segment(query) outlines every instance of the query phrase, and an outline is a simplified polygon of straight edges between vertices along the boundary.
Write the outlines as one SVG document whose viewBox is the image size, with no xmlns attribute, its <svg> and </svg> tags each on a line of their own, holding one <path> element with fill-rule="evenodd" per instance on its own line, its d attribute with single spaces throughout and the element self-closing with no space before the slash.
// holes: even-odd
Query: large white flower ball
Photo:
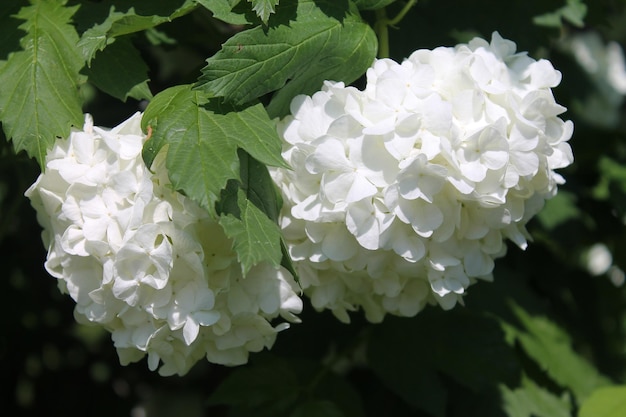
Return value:
<svg viewBox="0 0 626 417">
<path fill-rule="evenodd" d="M 365 91 L 328 81 L 314 96 L 296 96 L 291 105 L 291 115 L 282 120 L 278 128 L 285 142 L 283 155 L 294 170 L 273 169 L 273 177 L 283 193 L 282 226 L 307 295 L 316 309 L 331 309 L 340 320 L 349 321 L 348 312 L 362 308 L 370 321 L 378 322 L 387 314 L 414 316 L 427 304 L 439 304 L 447 310 L 461 300 L 469 285 L 479 279 L 491 279 L 495 259 L 505 254 L 505 238 L 525 249 L 528 237 L 524 224 L 539 211 L 545 200 L 553 196 L 564 179 L 553 171 L 571 164 L 574 159 L 568 142 L 573 132 L 573 124 L 558 117 L 566 109 L 555 102 L 551 89 L 559 84 L 562 75 L 546 60 L 535 61 L 524 53 L 516 53 L 516 45 L 494 33 L 491 42 L 476 38 L 467 44 L 416 51 L 400 64 L 388 59 L 377 60 L 368 71 Z"/>
<path fill-rule="evenodd" d="M 230 241 L 221 228 L 200 206 L 171 189 L 164 161 L 164 153 L 159 154 L 150 171 L 143 162 L 141 151 L 146 137 L 140 128 L 141 114 L 137 114 L 111 130 L 96 128 L 88 115 L 83 131 L 74 131 L 67 140 L 58 140 L 46 158 L 46 170 L 26 192 L 37 212 L 40 223 L 44 226 L 43 239 L 49 249 L 45 269 L 59 280 L 59 287 L 76 301 L 75 314 L 79 321 L 100 324 L 110 331 L 122 363 L 135 362 L 147 355 L 149 367 L 165 375 L 184 374 L 203 356 L 213 363 L 232 365 L 246 363 L 249 353 L 272 347 L 278 332 L 288 326 L 281 318 L 295 323 L 302 306 L 293 277 L 284 269 L 260 263 L 243 277 Z"/>
</svg>

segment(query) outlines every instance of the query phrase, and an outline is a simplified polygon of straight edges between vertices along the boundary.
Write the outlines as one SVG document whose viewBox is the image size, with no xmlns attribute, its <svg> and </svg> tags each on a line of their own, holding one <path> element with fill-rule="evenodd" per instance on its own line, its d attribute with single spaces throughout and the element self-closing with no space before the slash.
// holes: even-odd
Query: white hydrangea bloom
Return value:
<svg viewBox="0 0 626 417">
<path fill-rule="evenodd" d="M 59 279 L 59 287 L 74 299 L 76 317 L 80 322 L 100 324 L 110 331 L 122 363 L 135 362 L 147 355 L 149 368 L 165 375 L 184 374 L 199 360 L 205 357 L 211 362 L 229 365 L 245 364 L 249 353 L 272 347 L 278 331 L 289 326 L 279 318 L 296 323 L 302 306 L 293 277 L 284 269 L 262 264 L 255 266 L 244 279 L 230 240 L 216 222 L 197 204 L 173 190 L 168 180 L 163 153 L 158 155 L 150 171 L 143 162 L 141 152 L 146 137 L 140 128 L 141 114 L 137 114 L 111 130 L 97 128 L 87 114 L 84 130 L 72 132 L 69 139 L 57 141 L 47 158 L 46 170 L 26 192 L 37 211 L 48 253 L 45 265 L 50 274 Z"/>
<path fill-rule="evenodd" d="M 573 132 L 573 124 L 558 117 L 566 109 L 555 102 L 550 88 L 558 86 L 562 75 L 546 60 L 537 61 L 516 50 L 516 45 L 494 32 L 491 43 L 478 38 L 450 49 L 418 50 L 400 64 L 389 59 L 378 59 L 367 72 L 367 85 L 364 91 L 327 81 L 322 90 L 311 96 L 298 96 L 291 102 L 291 115 L 280 122 L 279 131 L 285 141 L 283 156 L 292 165 L 293 170 L 273 169 L 271 174 L 283 193 L 282 225 L 292 257 L 297 263 L 303 286 L 315 309 L 331 309 L 340 320 L 349 321 L 348 312 L 362 307 L 369 321 L 380 322 L 386 313 L 413 317 L 427 304 L 438 304 L 447 309 L 461 301 L 469 285 L 479 279 L 491 280 L 495 259 L 505 254 L 505 237 L 525 249 L 528 237 L 525 226 L 564 181 L 554 170 L 572 164 L 573 156 L 568 142 Z"/>
</svg>

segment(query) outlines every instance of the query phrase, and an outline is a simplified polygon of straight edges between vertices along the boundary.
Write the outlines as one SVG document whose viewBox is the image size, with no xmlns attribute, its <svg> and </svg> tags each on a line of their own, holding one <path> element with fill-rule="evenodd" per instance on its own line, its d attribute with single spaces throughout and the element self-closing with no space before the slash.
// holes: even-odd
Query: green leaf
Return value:
<svg viewBox="0 0 626 417">
<path fill-rule="evenodd" d="M 211 95 L 224 97 L 228 101 L 237 104 L 246 103 L 273 91 L 279 90 L 273 97 L 267 112 L 273 117 L 287 114 L 292 97 L 298 94 L 311 94 L 320 88 L 324 80 L 352 82 L 364 73 L 374 60 L 377 49 L 376 36 L 369 26 L 361 21 L 357 13 L 348 9 L 349 3 L 335 2 L 328 0 L 304 0 L 299 2 L 289 1 L 281 5 L 276 15 L 271 19 L 269 28 L 257 27 L 239 33 L 229 39 L 218 53 L 209 59 L 196 88 Z M 288 21 L 291 16 L 297 16 L 296 20 Z"/>
<path fill-rule="evenodd" d="M 108 94 L 123 101 L 130 97 L 139 100 L 153 98 L 148 85 L 147 66 L 141 57 L 139 52 L 128 39 L 122 38 L 97 54 L 95 59 L 87 70 L 88 79 L 98 88 Z"/>
<path fill-rule="evenodd" d="M 263 164 L 275 166 L 285 166 L 281 153 L 281 143 L 273 123 L 268 117 L 263 106 L 259 104 L 237 111 L 231 107 L 223 104 L 219 99 L 208 99 L 201 91 L 192 91 L 190 85 L 181 85 L 166 90 L 156 95 L 147 108 L 142 119 L 142 126 L 146 129 L 149 125 L 153 130 L 152 138 L 144 145 L 143 157 L 149 167 L 162 146 L 168 145 L 166 164 L 173 186 L 200 204 L 210 212 L 215 214 L 215 204 L 219 199 L 221 191 L 230 179 L 240 181 L 237 149 L 241 148 Z"/>
<path fill-rule="evenodd" d="M 299 404 L 296 408 L 290 415 L 290 417 L 344 417 L 344 415 L 338 407 L 332 402 L 325 400 L 314 400 Z"/>
<path fill-rule="evenodd" d="M 141 0 L 132 2 L 130 9 L 127 1 L 120 0 L 115 2 L 111 5 L 107 16 L 104 21 L 91 27 L 83 33 L 78 45 L 86 61 L 90 63 L 97 52 L 102 50 L 110 44 L 114 42 L 116 37 L 145 30 L 174 19 L 190 12 L 195 8 L 195 0 L 179 0 L 164 2 L 157 2 L 150 0 Z"/>
<path fill-rule="evenodd" d="M 584 27 L 584 19 L 587 13 L 587 5 L 581 0 L 567 0 L 566 5 L 556 10 L 556 11 L 533 17 L 533 22 L 537 25 L 541 26 L 561 28 L 563 24 L 563 21 L 567 21 L 574 26 L 580 28 Z"/>
<path fill-rule="evenodd" d="M 252 3 L 253 7 L 253 11 L 255 11 L 258 17 L 265 23 L 267 23 L 269 18 L 271 14 L 275 12 L 275 6 L 277 6 L 280 0 L 248 0 L 248 2 Z"/>
<path fill-rule="evenodd" d="M 196 0 L 196 2 L 212 12 L 213 17 L 227 23 L 235 25 L 244 25 L 254 23 L 255 19 L 253 14 L 249 9 L 235 10 L 237 9 L 242 9 L 234 7 L 240 2 L 234 2 L 230 0 Z"/>
<path fill-rule="evenodd" d="M 571 390 L 579 403 L 589 396 L 593 390 L 599 387 L 610 384 L 609 379 L 599 373 L 591 364 L 572 349 L 569 335 L 555 324 L 544 317 L 538 316 L 531 316 L 519 306 L 514 305 L 513 310 L 524 329 L 520 331 L 512 327 L 507 329 L 516 337 L 523 349 L 547 374 L 553 380 L 563 387 Z"/>
<path fill-rule="evenodd" d="M 531 379 L 523 377 L 521 387 L 512 390 L 504 385 L 501 386 L 501 390 L 503 403 L 503 409 L 506 413 L 507 417 L 571 417 L 571 401 L 566 393 L 559 397 L 539 386 Z"/>
<path fill-rule="evenodd" d="M 154 159 L 163 146 L 168 145 L 166 164 L 169 177 L 175 189 L 190 197 L 211 213 L 214 213 L 214 206 L 219 197 L 221 189 L 225 187 L 228 179 L 238 179 L 239 170 L 236 146 L 232 146 L 214 119 L 214 114 L 201 106 L 206 100 L 202 94 L 192 92 L 187 84 L 167 89 L 155 96 L 146 109 L 142 118 L 142 126 L 145 131 L 147 127 L 152 128 L 152 137 L 144 144 L 143 155 L 146 165 L 150 168 Z"/>
<path fill-rule="evenodd" d="M 239 190 L 238 194 L 239 218 L 231 214 L 220 217 L 219 223 L 224 229 L 227 236 L 233 240 L 233 246 L 238 256 L 238 260 L 241 266 L 244 277 L 252 266 L 264 261 L 269 261 L 275 266 L 280 265 L 282 257 L 280 228 L 263 212 L 247 199 L 243 191 Z"/>
<path fill-rule="evenodd" d="M 26 21 L 19 27 L 27 33 L 21 40 L 22 51 L 14 52 L 0 69 L 0 119 L 7 137 L 13 140 L 15 151 L 26 150 L 29 156 L 36 158 L 43 168 L 46 153 L 57 137 L 65 137 L 69 135 L 71 125 L 82 126 L 83 117 L 78 89 L 80 78 L 79 72 L 85 63 L 75 46 L 78 40 L 78 36 L 73 26 L 69 23 L 77 7 L 64 7 L 62 1 L 38 1 L 31 6 L 22 8 L 16 18 Z"/>
<path fill-rule="evenodd" d="M 274 222 L 278 223 L 280 207 L 278 200 L 276 188 L 266 166 L 257 161 L 243 152 L 239 152 L 241 170 L 240 168 L 241 187 L 245 192 L 246 198 L 260 209 Z"/>
<path fill-rule="evenodd" d="M 626 385 L 614 386 L 605 387 L 594 390 L 581 406 L 578 417 L 623 417 L 626 413 Z"/>
<path fill-rule="evenodd" d="M 583 0 L 567 0 L 567 5 L 560 9 L 563 19 L 567 21 L 573 25 L 579 28 L 584 27 L 584 19 L 587 13 L 587 7 Z"/>
<path fill-rule="evenodd" d="M 282 257 L 280 264 L 292 274 L 297 283 L 299 278 L 292 262 L 285 243 L 278 227 L 278 216 L 281 204 L 278 200 L 278 193 L 266 167 L 240 149 L 238 152 L 240 164 L 240 182 L 229 180 L 226 187 L 221 193 L 220 199 L 216 205 L 217 213 L 223 216 L 231 214 L 237 219 L 242 220 L 241 216 L 240 191 L 244 193 L 246 198 L 275 223 L 271 226 L 266 222 L 250 225 L 254 227 L 260 227 L 265 224 L 265 230 L 256 230 L 255 235 L 265 235 L 269 240 L 262 242 L 261 246 L 272 250 L 265 252 L 270 256 L 266 259 L 275 265 L 278 258 L 275 245 L 278 231 L 278 243 Z M 236 239 L 233 234 L 230 238 L 235 238 L 235 246 L 241 256 L 240 262 L 244 259 L 253 259 L 242 264 L 244 274 L 248 271 L 249 267 L 263 259 L 262 253 L 255 247 L 255 243 L 248 240 Z M 232 219 L 225 219 L 231 227 L 231 232 L 243 238 L 246 230 L 240 231 L 241 224 Z"/>
</svg>

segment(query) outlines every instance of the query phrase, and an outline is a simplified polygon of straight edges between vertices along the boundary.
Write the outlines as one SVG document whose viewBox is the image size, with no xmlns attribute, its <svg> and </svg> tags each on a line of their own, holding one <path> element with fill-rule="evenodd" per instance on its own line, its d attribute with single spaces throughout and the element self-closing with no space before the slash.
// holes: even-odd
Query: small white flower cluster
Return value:
<svg viewBox="0 0 626 417">
<path fill-rule="evenodd" d="M 291 115 L 280 122 L 279 130 L 285 142 L 283 155 L 294 170 L 273 170 L 273 177 L 283 193 L 282 226 L 304 287 L 316 310 L 329 309 L 343 322 L 349 321 L 348 312 L 362 307 L 369 321 L 378 322 L 388 313 L 403 316 L 415 316 L 426 304 L 439 304 L 446 309 L 452 308 L 476 279 L 491 279 L 495 259 L 505 254 L 507 237 L 523 249 L 527 243 L 526 222 L 539 211 L 545 200 L 553 196 L 564 179 L 552 170 L 567 166 L 574 160 L 568 142 L 573 132 L 573 124 L 556 117 L 566 109 L 555 102 L 551 89 L 559 84 L 562 75 L 546 60 L 535 61 L 524 53 L 516 53 L 516 45 L 494 32 L 491 42 L 476 38 L 467 44 L 416 51 L 400 64 L 388 59 L 377 60 L 368 71 L 365 91 L 330 82 L 311 97 L 298 95 L 291 103 Z"/>
<path fill-rule="evenodd" d="M 84 131 L 74 131 L 68 140 L 58 140 L 47 156 L 46 170 L 26 192 L 37 212 L 39 222 L 44 226 L 43 239 L 49 250 L 45 268 L 59 280 L 59 287 L 75 300 L 75 316 L 80 321 L 100 324 L 110 331 L 121 362 L 125 364 L 139 360 L 147 354 L 150 370 L 158 369 L 162 375 L 185 374 L 202 356 L 214 363 L 233 365 L 246 363 L 249 353 L 271 347 L 279 330 L 287 328 L 289 323 L 272 324 L 278 316 L 295 323 L 303 302 L 294 291 L 297 286 L 288 271 L 263 264 L 257 265 L 244 278 L 230 241 L 221 228 L 201 207 L 172 189 L 165 167 L 163 151 L 158 156 L 149 172 L 140 154 L 146 137 L 140 129 L 141 113 L 136 114 L 110 131 L 93 126 L 90 115 L 86 117 Z"/>
</svg>

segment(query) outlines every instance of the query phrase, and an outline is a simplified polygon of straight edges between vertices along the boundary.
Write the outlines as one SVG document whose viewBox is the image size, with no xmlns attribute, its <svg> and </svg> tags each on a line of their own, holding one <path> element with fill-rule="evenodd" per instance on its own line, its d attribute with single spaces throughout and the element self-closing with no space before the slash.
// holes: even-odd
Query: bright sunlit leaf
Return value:
<svg viewBox="0 0 626 417">
<path fill-rule="evenodd" d="M 256 13 L 259 18 L 265 23 L 267 23 L 269 18 L 271 14 L 275 12 L 275 8 L 278 4 L 280 0 L 247 0 L 253 4 L 253 9 Z"/>
<path fill-rule="evenodd" d="M 168 2 L 118 2 L 110 6 L 109 13 L 105 20 L 91 27 L 82 34 L 78 47 L 86 60 L 90 62 L 95 56 L 97 52 L 102 50 L 115 41 L 116 37 L 149 29 L 174 19 L 192 11 L 195 6 L 195 0 L 177 0 Z M 100 5 L 90 6 L 85 7 L 105 7 Z"/>
<path fill-rule="evenodd" d="M 520 388 L 511 389 L 503 385 L 501 389 L 503 401 L 503 408 L 508 417 L 571 417 L 571 401 L 566 393 L 560 397 L 541 387 L 532 380 L 524 376 Z"/>
<path fill-rule="evenodd" d="M 594 390 L 584 403 L 583 402 L 579 411 L 578 417 L 623 417 L 626 412 L 626 385 L 614 386 L 605 387 Z"/>
<path fill-rule="evenodd" d="M 520 307 L 514 305 L 514 311 L 525 330 L 512 330 L 523 349 L 551 378 L 561 386 L 570 389 L 579 401 L 583 400 L 589 396 L 596 388 L 610 384 L 610 380 L 601 374 L 585 359 L 572 349 L 570 337 L 565 331 L 543 316 L 532 316 Z"/>
<path fill-rule="evenodd" d="M 273 91 L 279 90 L 273 97 L 268 109 L 270 116 L 282 116 L 287 112 L 292 98 L 298 94 L 309 94 L 320 88 L 324 80 L 351 82 L 363 74 L 373 61 L 376 53 L 376 39 L 373 30 L 342 2 L 331 2 L 327 0 L 309 1 L 281 3 L 276 19 L 281 23 L 267 29 L 257 27 L 238 33 L 225 42 L 220 51 L 208 60 L 196 88 L 211 95 L 224 97 L 226 101 L 236 104 L 246 103 Z M 319 4 L 324 4 L 324 11 L 320 10 Z"/>
</svg>

